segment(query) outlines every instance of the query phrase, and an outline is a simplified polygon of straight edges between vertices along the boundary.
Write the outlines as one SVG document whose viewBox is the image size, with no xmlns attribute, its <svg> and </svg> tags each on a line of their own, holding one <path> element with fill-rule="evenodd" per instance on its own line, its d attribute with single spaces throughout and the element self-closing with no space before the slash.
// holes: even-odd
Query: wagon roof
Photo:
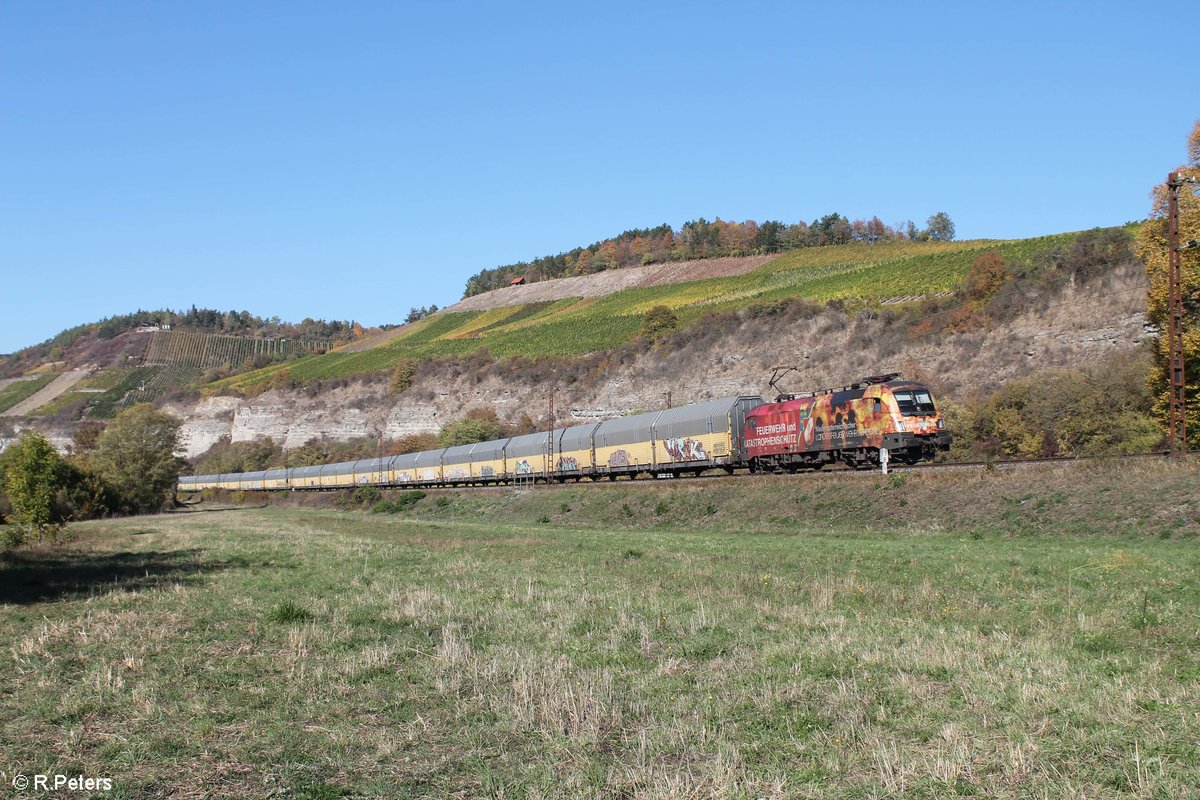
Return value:
<svg viewBox="0 0 1200 800">
<path fill-rule="evenodd" d="M 708 418 L 728 419 L 728 415 L 737 405 L 740 400 L 752 400 L 758 403 L 763 403 L 763 398 L 756 396 L 728 396 L 700 403 L 674 407 L 662 411 L 656 421 L 656 425 L 668 425 L 710 419 Z"/>
<path fill-rule="evenodd" d="M 387 460 L 383 458 L 369 458 L 359 460 L 354 462 L 354 472 L 375 472 L 383 470 Z"/>
<path fill-rule="evenodd" d="M 504 456 L 503 451 L 509 440 L 509 438 L 504 439 L 490 440 L 471 445 L 470 456 L 473 461 L 478 461 L 501 460 Z"/>
<path fill-rule="evenodd" d="M 596 422 L 592 422 L 582 425 L 578 425 L 559 430 L 556 437 L 560 451 L 567 451 L 590 448 L 592 435 L 600 423 Z"/>
<path fill-rule="evenodd" d="M 462 461 L 466 461 L 470 459 L 471 452 L 476 444 L 465 444 L 446 448 L 442 452 L 442 461 L 449 463 L 456 463 Z"/>
<path fill-rule="evenodd" d="M 734 409 L 740 400 L 751 400 L 760 404 L 763 398 L 755 396 L 729 396 L 708 401 L 617 418 L 603 422 L 596 430 L 597 434 L 615 435 L 628 432 L 647 431 L 650 425 L 661 426 L 675 425 L 704 420 L 712 418 L 727 419 L 730 411 Z"/>
<path fill-rule="evenodd" d="M 546 452 L 548 440 L 548 432 L 537 432 L 513 437 L 506 443 L 504 450 L 509 458 L 522 456 L 541 455 Z"/>
</svg>

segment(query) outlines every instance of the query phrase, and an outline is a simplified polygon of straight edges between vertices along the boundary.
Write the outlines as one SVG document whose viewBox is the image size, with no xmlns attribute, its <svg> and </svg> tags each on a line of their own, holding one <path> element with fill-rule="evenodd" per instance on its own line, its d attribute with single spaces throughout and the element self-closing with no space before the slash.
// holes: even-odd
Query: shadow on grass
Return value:
<svg viewBox="0 0 1200 800">
<path fill-rule="evenodd" d="M 44 553 L 22 552 L 0 554 L 0 604 L 25 604 L 152 587 L 166 582 L 187 584 L 194 582 L 202 575 L 223 570 L 251 566 L 243 559 L 220 561 L 202 559 L 199 548 L 158 552 L 122 552 L 105 554 L 86 552 L 54 552 Z"/>
<path fill-rule="evenodd" d="M 236 511 L 245 511 L 269 508 L 271 506 L 265 503 L 260 505 L 250 506 L 232 506 L 205 508 L 198 508 L 192 507 L 197 504 L 188 504 L 184 503 L 178 505 L 168 513 L 180 515 Z"/>
</svg>

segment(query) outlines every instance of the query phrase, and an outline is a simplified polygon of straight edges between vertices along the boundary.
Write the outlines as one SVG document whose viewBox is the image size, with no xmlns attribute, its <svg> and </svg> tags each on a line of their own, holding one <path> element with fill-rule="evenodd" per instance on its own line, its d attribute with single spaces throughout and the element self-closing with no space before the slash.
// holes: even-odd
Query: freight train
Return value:
<svg viewBox="0 0 1200 800">
<path fill-rule="evenodd" d="M 254 472 L 180 477 L 177 488 L 182 492 L 216 489 L 261 491 L 337 489 L 365 485 L 400 487 L 511 484 L 574 480 L 698 475 L 708 470 L 795 471 L 840 463 L 859 470 L 878 465 L 884 449 L 892 461 L 910 464 L 934 458 L 939 451 L 950 449 L 951 439 L 927 386 L 892 374 L 869 377 L 847 386 L 797 394 L 781 394 L 770 404 L 760 396 L 736 396 L 549 431 L 415 453 L 312 466 L 272 469 Z"/>
</svg>

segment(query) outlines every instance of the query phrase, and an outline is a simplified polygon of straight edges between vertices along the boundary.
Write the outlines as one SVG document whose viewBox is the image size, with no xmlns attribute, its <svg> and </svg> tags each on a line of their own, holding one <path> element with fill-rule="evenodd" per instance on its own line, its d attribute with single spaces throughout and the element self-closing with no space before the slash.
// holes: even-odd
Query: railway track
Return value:
<svg viewBox="0 0 1200 800">
<path fill-rule="evenodd" d="M 716 470 L 699 475 L 667 475 L 633 478 L 621 478 L 614 481 L 602 480 L 539 480 L 535 483 L 509 484 L 483 484 L 376 486 L 381 489 L 464 490 L 494 490 L 499 489 L 540 490 L 584 484 L 613 486 L 633 482 L 641 483 L 672 480 L 704 481 L 751 476 L 772 479 L 810 479 L 867 478 L 881 475 L 880 469 L 857 470 L 836 465 L 833 469 L 790 472 L 765 472 L 751 473 L 744 469 L 731 474 Z M 986 461 L 921 463 L 912 465 L 891 465 L 888 474 L 904 474 L 923 471 L 937 471 L 1008 470 L 1055 464 L 1075 464 L 1087 462 L 1120 461 L 1134 459 L 1161 459 L 1171 456 L 1167 451 L 1147 453 L 1094 456 L 1071 456 L 1024 459 L 1001 459 Z M 357 487 L 295 487 L 291 489 L 257 490 L 268 492 L 319 492 L 352 491 Z"/>
<path fill-rule="evenodd" d="M 903 465 L 891 467 L 889 471 L 894 472 L 929 469 L 979 468 L 990 469 L 1019 467 L 1042 464 L 1083 462 L 1088 461 L 1121 460 L 1147 458 L 1161 458 L 1171 456 L 1167 450 L 1149 453 L 1090 456 L 1067 456 L 1026 459 L 1002 459 L 987 461 L 922 463 L 913 465 Z"/>
<path fill-rule="evenodd" d="M 952 462 L 925 462 L 911 465 L 893 464 L 889 466 L 888 474 L 930 471 L 1004 470 L 1054 464 L 1072 464 L 1085 462 L 1118 461 L 1133 459 L 1158 459 L 1170 457 L 1169 451 L 1147 453 L 1089 456 L 1068 456 L 1025 459 L 999 459 L 987 461 Z M 882 472 L 878 469 L 857 470 L 838 465 L 830 469 L 801 471 L 795 473 L 777 472 L 755 474 L 765 477 L 810 477 L 827 476 L 844 477 L 848 476 L 861 477 L 879 476 Z M 731 477 L 723 473 L 706 474 L 692 479 L 715 479 Z M 750 475 L 745 470 L 734 475 Z"/>
</svg>

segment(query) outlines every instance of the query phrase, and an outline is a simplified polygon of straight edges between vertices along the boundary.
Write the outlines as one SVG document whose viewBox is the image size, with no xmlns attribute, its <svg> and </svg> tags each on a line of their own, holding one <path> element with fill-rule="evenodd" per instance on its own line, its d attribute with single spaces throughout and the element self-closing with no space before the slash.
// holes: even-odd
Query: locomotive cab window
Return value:
<svg viewBox="0 0 1200 800">
<path fill-rule="evenodd" d="M 907 416 L 936 414 L 936 410 L 930 393 L 926 390 L 917 390 L 913 391 L 897 391 L 893 393 L 898 405 L 901 414 Z"/>
</svg>

